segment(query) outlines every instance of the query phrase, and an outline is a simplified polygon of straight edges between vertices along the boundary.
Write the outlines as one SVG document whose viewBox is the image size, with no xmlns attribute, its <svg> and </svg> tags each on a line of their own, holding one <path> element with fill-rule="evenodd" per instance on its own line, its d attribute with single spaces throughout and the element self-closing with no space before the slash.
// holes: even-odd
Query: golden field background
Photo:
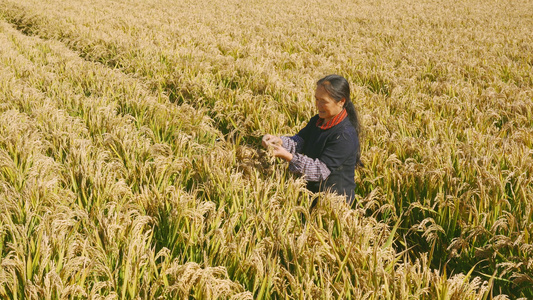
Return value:
<svg viewBox="0 0 533 300">
<path fill-rule="evenodd" d="M 533 142 L 533 1 L 378 1 L 169 1 L 161 0 L 73 1 L 1 0 L 0 13 L 0 298 L 14 299 L 253 299 L 524 299 L 533 298 Z M 294 135 L 314 113 L 313 93 L 316 80 L 332 72 L 345 76 L 352 85 L 352 97 L 362 119 L 362 168 L 356 170 L 358 202 L 349 208 L 335 195 L 312 195 L 304 189 L 304 182 L 286 171 L 286 165 L 271 158 L 259 145 L 263 133 Z M 310 213 L 309 204 L 317 198 L 319 206 Z"/>
</svg>

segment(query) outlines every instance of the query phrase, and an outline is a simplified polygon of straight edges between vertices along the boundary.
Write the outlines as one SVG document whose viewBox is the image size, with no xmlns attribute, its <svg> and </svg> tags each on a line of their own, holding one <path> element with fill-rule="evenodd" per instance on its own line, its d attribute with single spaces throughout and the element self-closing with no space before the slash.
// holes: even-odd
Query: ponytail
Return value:
<svg viewBox="0 0 533 300">
<path fill-rule="evenodd" d="M 351 101 L 346 100 L 344 107 L 345 108 L 349 118 L 350 122 L 356 131 L 358 136 L 360 136 L 360 125 L 358 115 L 354 105 Z"/>
</svg>

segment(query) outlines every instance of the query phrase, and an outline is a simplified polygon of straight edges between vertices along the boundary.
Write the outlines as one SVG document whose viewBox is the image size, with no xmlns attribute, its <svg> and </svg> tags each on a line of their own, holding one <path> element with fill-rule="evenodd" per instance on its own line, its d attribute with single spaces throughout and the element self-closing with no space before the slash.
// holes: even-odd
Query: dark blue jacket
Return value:
<svg viewBox="0 0 533 300">
<path fill-rule="evenodd" d="M 303 138 L 305 143 L 303 149 L 303 154 L 311 158 L 320 160 L 328 167 L 331 172 L 327 179 L 317 182 L 308 181 L 307 187 L 310 191 L 315 192 L 324 191 L 330 189 L 341 195 L 346 195 L 348 204 L 352 204 L 355 194 L 354 190 L 356 186 L 354 179 L 355 166 L 359 163 L 360 155 L 360 147 L 358 134 L 350 122 L 348 117 L 332 128 L 324 130 L 316 126 L 318 115 L 315 115 L 309 122 L 297 135 Z"/>
</svg>

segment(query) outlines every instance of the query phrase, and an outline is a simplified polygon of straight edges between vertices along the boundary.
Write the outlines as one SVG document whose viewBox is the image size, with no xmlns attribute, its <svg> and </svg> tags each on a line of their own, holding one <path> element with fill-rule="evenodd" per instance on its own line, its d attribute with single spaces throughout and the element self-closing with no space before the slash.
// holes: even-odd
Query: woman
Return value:
<svg viewBox="0 0 533 300">
<path fill-rule="evenodd" d="M 346 196 L 347 203 L 351 205 L 355 196 L 355 186 L 354 175 L 355 167 L 360 164 L 359 123 L 357 113 L 351 100 L 349 84 L 345 78 L 338 75 L 328 75 L 318 81 L 315 96 L 318 114 L 311 118 L 308 124 L 294 136 L 290 137 L 284 136 L 280 137 L 267 134 L 263 136 L 262 143 L 263 147 L 272 147 L 274 156 L 279 157 L 289 162 L 289 171 L 303 175 L 307 182 L 307 187 L 310 191 L 315 192 L 330 190 Z"/>
</svg>

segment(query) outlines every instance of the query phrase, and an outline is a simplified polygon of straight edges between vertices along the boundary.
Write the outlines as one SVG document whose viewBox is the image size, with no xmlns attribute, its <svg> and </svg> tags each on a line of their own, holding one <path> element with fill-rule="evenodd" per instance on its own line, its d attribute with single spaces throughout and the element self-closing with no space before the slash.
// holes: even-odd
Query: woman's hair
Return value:
<svg viewBox="0 0 533 300">
<path fill-rule="evenodd" d="M 360 125 L 358 115 L 356 110 L 351 100 L 350 95 L 350 87 L 348 81 L 343 77 L 339 75 L 332 74 L 325 77 L 317 81 L 317 86 L 322 86 L 332 98 L 338 102 L 345 98 L 344 108 L 346 109 L 350 121 L 352 125 L 355 129 L 359 137 L 360 134 Z"/>
</svg>

